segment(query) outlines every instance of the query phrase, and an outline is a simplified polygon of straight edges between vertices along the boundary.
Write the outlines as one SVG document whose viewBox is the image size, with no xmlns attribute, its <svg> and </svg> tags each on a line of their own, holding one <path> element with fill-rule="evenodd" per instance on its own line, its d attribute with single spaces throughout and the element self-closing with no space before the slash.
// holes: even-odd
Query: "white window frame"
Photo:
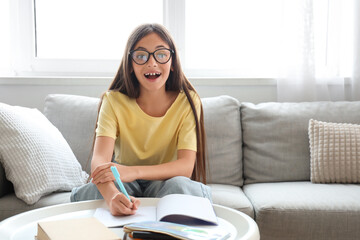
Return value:
<svg viewBox="0 0 360 240">
<path fill-rule="evenodd" d="M 36 51 L 35 46 L 35 25 L 34 0 L 10 0 L 11 21 L 12 48 L 14 59 L 14 69 L 15 75 L 20 76 L 86 76 L 103 77 L 114 76 L 120 63 L 120 59 L 115 60 L 81 59 L 57 59 L 35 58 Z M 184 37 L 185 28 L 184 24 L 179 24 L 179 22 L 185 22 L 185 0 L 179 0 L 173 1 L 171 0 L 164 0 L 163 8 L 164 25 L 168 28 L 176 42 L 181 58 L 185 40 Z"/>
<path fill-rule="evenodd" d="M 10 5 L 10 18 L 11 29 L 13 69 L 15 76 L 69 76 L 74 77 L 78 76 L 85 77 L 112 77 L 115 75 L 120 63 L 120 58 L 115 60 L 87 59 L 57 59 L 35 58 L 35 39 L 34 6 L 34 0 L 8 0 Z M 185 0 L 163 0 L 163 22 L 172 35 L 177 45 L 182 65 L 186 66 L 186 60 L 184 56 L 185 42 Z M 205 69 L 184 69 L 187 76 L 194 79 L 195 78 L 199 79 L 204 78 L 208 79 L 212 78 L 243 79 L 260 79 L 260 76 L 248 75 L 252 72 L 245 73 L 235 69 L 230 70 Z M 261 79 L 271 79 L 275 76 L 261 76 Z M 207 76 L 203 76 L 206 71 Z"/>
<path fill-rule="evenodd" d="M 33 77 L 36 76 L 91 77 L 113 77 L 118 69 L 121 59 L 103 60 L 105 59 L 59 59 L 39 58 L 35 57 L 35 25 L 34 0 L 9 0 L 10 4 L 11 26 L 12 31 L 11 33 L 13 56 L 13 68 L 15 76 Z M 185 69 L 186 64 L 185 51 L 185 0 L 163 0 L 163 24 L 170 32 L 176 43 L 183 69 L 188 77 L 194 79 L 223 79 L 233 80 L 240 79 L 266 79 L 269 77 L 257 77 L 246 75 L 238 70 L 234 70 L 202 69 Z"/>
</svg>

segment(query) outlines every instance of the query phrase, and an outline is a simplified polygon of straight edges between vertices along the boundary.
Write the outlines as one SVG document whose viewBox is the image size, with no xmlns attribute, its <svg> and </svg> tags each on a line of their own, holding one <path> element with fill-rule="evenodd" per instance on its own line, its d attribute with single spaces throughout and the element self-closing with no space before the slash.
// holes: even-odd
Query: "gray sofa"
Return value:
<svg viewBox="0 0 360 240">
<path fill-rule="evenodd" d="M 209 165 L 208 178 L 213 194 L 213 202 L 239 210 L 254 218 L 259 227 L 261 239 L 360 239 L 360 184 L 322 184 L 310 182 L 310 155 L 308 129 L 309 119 L 313 118 L 322 121 L 360 124 L 360 102 L 322 102 L 300 103 L 264 103 L 260 104 L 240 103 L 229 95 L 209 98 L 203 98 L 205 125 L 207 136 L 207 149 Z M 89 157 L 99 98 L 54 94 L 47 97 L 45 101 L 44 115 L 61 131 L 84 170 L 89 170 L 86 163 Z M 28 210 L 50 205 L 69 202 L 70 192 L 57 192 L 43 197 L 33 205 L 29 206 L 15 197 L 10 183 L 6 181 L 4 170 L 0 167 L 0 220 Z M 358 174 L 360 174 L 360 165 L 358 165 Z"/>
</svg>

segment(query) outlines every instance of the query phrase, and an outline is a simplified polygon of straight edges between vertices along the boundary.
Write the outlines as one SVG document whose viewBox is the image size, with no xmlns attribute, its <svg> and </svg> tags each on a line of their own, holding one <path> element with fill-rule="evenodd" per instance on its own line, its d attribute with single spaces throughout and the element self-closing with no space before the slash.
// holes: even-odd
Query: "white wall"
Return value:
<svg viewBox="0 0 360 240">
<path fill-rule="evenodd" d="M 0 102 L 12 105 L 17 105 L 26 107 L 37 108 L 43 110 L 45 96 L 52 93 L 70 94 L 94 97 L 99 97 L 105 91 L 106 91 L 112 80 L 111 78 L 50 78 L 34 78 L 0 78 Z M 255 103 L 272 101 L 276 101 L 276 84 L 270 80 L 246 80 L 224 79 L 189 79 L 196 89 L 201 97 L 209 97 L 223 95 L 229 95 L 237 99 L 242 102 L 251 102 Z"/>
</svg>

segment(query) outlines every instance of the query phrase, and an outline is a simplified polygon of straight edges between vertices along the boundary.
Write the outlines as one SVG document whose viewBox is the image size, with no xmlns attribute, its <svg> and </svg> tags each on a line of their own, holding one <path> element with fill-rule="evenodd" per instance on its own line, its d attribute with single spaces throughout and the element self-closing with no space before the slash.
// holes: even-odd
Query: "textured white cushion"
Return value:
<svg viewBox="0 0 360 240">
<path fill-rule="evenodd" d="M 42 196 L 57 190 L 70 190 L 74 187 L 85 183 L 88 176 L 86 172 L 82 171 L 81 167 L 67 143 L 59 131 L 47 119 L 41 112 L 36 109 L 32 109 L 14 106 L 10 106 L 6 104 L 0 103 L 0 160 L 4 167 L 6 173 L 6 177 L 13 183 L 16 196 L 24 201 L 28 204 L 33 204 L 39 200 Z"/>
<path fill-rule="evenodd" d="M 309 134 L 311 158 L 310 164 L 311 168 L 311 181 L 315 183 L 360 183 L 360 125 L 344 123 L 334 123 L 318 121 L 311 119 L 309 122 Z"/>
</svg>

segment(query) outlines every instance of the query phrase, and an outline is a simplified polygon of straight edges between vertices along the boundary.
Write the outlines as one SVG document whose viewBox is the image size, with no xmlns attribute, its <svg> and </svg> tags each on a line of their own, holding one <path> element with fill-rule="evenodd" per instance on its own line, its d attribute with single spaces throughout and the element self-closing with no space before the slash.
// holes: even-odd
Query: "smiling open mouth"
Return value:
<svg viewBox="0 0 360 240">
<path fill-rule="evenodd" d="M 161 74 L 162 73 L 147 73 L 143 75 L 148 79 L 154 79 L 158 78 Z"/>
</svg>

